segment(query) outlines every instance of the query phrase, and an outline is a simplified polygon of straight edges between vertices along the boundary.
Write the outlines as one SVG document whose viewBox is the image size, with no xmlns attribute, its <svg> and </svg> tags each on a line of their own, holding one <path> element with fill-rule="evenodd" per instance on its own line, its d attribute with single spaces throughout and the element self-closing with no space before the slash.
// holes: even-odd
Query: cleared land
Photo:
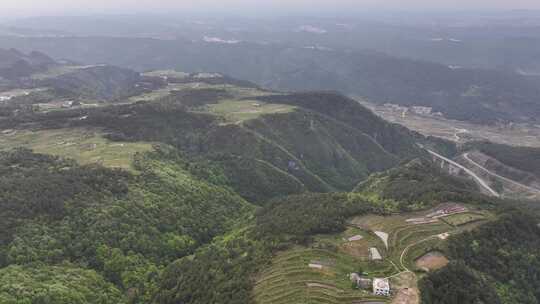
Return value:
<svg viewBox="0 0 540 304">
<path fill-rule="evenodd" d="M 228 122 L 239 123 L 246 120 L 253 119 L 265 114 L 278 113 L 287 113 L 293 111 L 295 107 L 287 105 L 262 103 L 257 101 L 241 100 L 226 100 L 228 101 L 223 101 L 216 104 L 208 105 L 208 111 L 215 114 L 225 117 Z"/>
<path fill-rule="evenodd" d="M 416 266 L 421 269 L 425 269 L 429 271 L 436 270 L 442 268 L 448 264 L 449 260 L 445 257 L 443 253 L 436 251 L 432 251 L 434 252 L 429 252 L 424 255 L 418 259 L 416 261 Z"/>
<path fill-rule="evenodd" d="M 142 74 L 143 76 L 154 77 L 172 77 L 181 79 L 185 78 L 190 75 L 188 74 L 190 73 L 181 72 L 173 70 L 154 70 L 156 71 L 151 71 L 143 73 Z"/>
<path fill-rule="evenodd" d="M 448 216 L 443 219 L 445 222 L 453 226 L 459 226 L 470 223 L 486 219 L 486 215 L 479 213 L 465 212 L 467 213 L 462 213 Z"/>
<path fill-rule="evenodd" d="M 134 155 L 138 152 L 145 152 L 153 150 L 152 144 L 143 142 L 138 143 L 118 142 L 114 142 L 105 138 L 103 133 L 99 130 L 81 129 L 61 129 L 34 131 L 26 130 L 13 131 L 7 130 L 0 134 L 0 150 L 7 150 L 18 147 L 24 147 L 34 150 L 35 152 L 71 158 L 82 164 L 89 164 L 96 163 L 108 167 L 130 169 Z"/>
</svg>

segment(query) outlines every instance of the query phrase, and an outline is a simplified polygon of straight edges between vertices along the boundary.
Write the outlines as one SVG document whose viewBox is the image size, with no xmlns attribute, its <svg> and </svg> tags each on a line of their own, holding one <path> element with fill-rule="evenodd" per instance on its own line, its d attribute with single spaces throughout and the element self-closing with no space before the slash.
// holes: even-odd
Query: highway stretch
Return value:
<svg viewBox="0 0 540 304">
<path fill-rule="evenodd" d="M 428 149 L 427 151 L 432 155 L 461 169 L 466 173 L 472 177 L 473 179 L 493 196 L 498 197 L 500 197 L 500 194 L 498 193 L 488 185 L 485 181 L 472 171 L 469 169 L 456 162 L 437 153 Z"/>
<path fill-rule="evenodd" d="M 463 156 L 465 160 L 466 160 L 475 166 L 479 168 L 485 172 L 489 174 L 505 181 L 523 188 L 536 193 L 540 193 L 540 189 L 537 189 L 523 184 L 510 179 L 493 172 L 487 169 L 479 164 L 473 160 L 469 158 L 469 153 L 465 153 Z"/>
</svg>

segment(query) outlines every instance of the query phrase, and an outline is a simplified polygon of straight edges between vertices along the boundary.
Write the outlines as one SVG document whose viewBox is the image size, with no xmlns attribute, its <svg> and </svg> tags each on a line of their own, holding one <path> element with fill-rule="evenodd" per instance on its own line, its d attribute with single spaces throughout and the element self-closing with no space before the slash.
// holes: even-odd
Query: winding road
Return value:
<svg viewBox="0 0 540 304">
<path fill-rule="evenodd" d="M 488 174 L 503 180 L 509 183 L 516 185 L 520 187 L 536 193 L 540 193 L 540 189 L 537 189 L 520 183 L 500 175 L 489 170 L 479 164 L 473 160 L 469 158 L 469 153 L 464 153 L 463 156 L 465 160 L 477 167 Z"/>
<path fill-rule="evenodd" d="M 454 166 L 459 168 L 469 175 L 479 184 L 485 189 L 493 196 L 498 197 L 500 197 L 500 194 L 498 193 L 488 185 L 485 181 L 472 171 L 469 169 L 456 162 L 437 153 L 433 151 L 429 150 L 427 150 L 430 154 L 444 161 L 449 163 Z"/>
</svg>

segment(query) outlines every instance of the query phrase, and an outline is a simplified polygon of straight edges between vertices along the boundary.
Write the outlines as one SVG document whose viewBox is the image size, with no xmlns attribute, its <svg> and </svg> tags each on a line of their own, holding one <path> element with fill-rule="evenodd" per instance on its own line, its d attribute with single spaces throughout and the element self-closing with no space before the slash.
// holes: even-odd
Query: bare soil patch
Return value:
<svg viewBox="0 0 540 304">
<path fill-rule="evenodd" d="M 419 302 L 419 294 L 417 289 L 415 288 L 407 288 L 399 290 L 396 296 L 391 303 L 394 304 L 418 304 Z"/>
<path fill-rule="evenodd" d="M 425 269 L 429 271 L 437 270 L 438 269 L 442 268 L 447 265 L 449 261 L 442 253 L 437 251 L 433 251 L 426 254 L 416 260 L 416 266 L 421 269 Z"/>
<path fill-rule="evenodd" d="M 393 299 L 391 303 L 394 304 L 420 304 L 419 291 L 416 282 L 417 281 L 416 276 L 412 273 L 401 273 L 399 276 L 392 278 L 391 285 L 392 289 L 396 291 L 396 295 Z"/>
</svg>

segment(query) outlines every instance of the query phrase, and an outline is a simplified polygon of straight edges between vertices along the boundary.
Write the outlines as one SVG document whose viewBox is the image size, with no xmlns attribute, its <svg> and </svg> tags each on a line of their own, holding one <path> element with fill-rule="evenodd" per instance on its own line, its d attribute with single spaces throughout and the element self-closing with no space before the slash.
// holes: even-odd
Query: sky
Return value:
<svg viewBox="0 0 540 304">
<path fill-rule="evenodd" d="M 244 13 L 274 12 L 278 14 L 283 13 L 296 13 L 325 12 L 329 13 L 362 11 L 379 9 L 386 10 L 404 10 L 408 11 L 429 10 L 452 10 L 456 11 L 473 10 L 540 9 L 540 0 L 0 0 L 0 15 L 48 15 L 98 13 L 137 13 L 152 12 L 156 13 L 173 12 L 204 12 L 217 13 L 221 12 Z"/>
</svg>

